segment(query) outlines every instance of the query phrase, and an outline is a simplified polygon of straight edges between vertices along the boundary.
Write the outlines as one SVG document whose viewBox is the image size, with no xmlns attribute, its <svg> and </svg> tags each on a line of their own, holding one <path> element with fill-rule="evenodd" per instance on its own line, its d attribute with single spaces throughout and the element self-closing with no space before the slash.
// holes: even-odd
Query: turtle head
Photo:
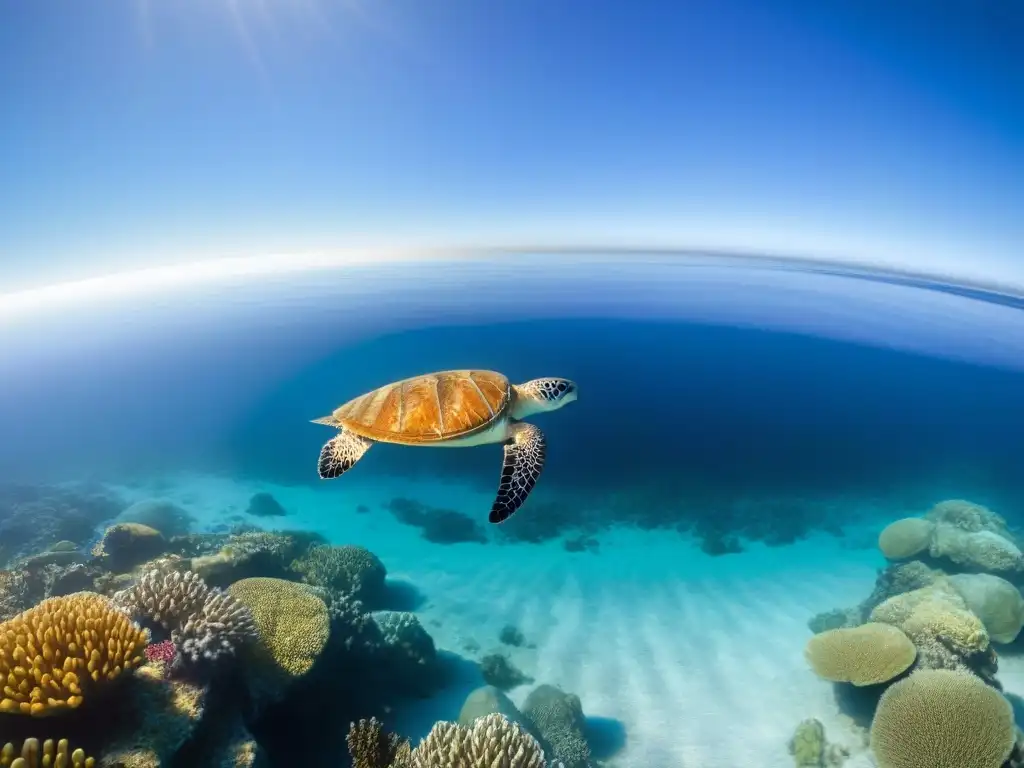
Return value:
<svg viewBox="0 0 1024 768">
<path fill-rule="evenodd" d="M 517 402 L 515 410 L 513 414 L 514 418 L 521 419 L 531 414 L 556 410 L 577 399 L 577 384 L 569 379 L 550 377 L 545 377 L 532 380 L 516 386 Z"/>
</svg>

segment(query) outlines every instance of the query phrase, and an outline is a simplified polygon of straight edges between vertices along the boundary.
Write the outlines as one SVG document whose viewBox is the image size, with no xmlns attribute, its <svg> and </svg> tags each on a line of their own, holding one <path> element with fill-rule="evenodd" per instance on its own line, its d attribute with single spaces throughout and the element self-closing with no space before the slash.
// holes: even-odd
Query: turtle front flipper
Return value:
<svg viewBox="0 0 1024 768">
<path fill-rule="evenodd" d="M 372 445 L 372 441 L 363 438 L 350 431 L 343 428 L 338 434 L 324 445 L 321 451 L 318 464 L 319 475 L 321 479 L 333 479 L 339 477 L 357 463 Z"/>
<path fill-rule="evenodd" d="M 504 446 L 504 462 L 496 498 L 489 516 L 489 521 L 496 524 L 507 520 L 521 507 L 534 487 L 544 466 L 546 455 L 546 441 L 540 429 L 531 424 L 517 423 L 510 427 L 511 441 Z"/>
</svg>

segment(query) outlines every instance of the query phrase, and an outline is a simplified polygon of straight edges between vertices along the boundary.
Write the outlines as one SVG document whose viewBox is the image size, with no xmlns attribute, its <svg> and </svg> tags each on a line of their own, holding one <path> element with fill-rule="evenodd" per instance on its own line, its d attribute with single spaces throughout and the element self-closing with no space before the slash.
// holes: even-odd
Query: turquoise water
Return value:
<svg viewBox="0 0 1024 768">
<path fill-rule="evenodd" d="M 803 653 L 826 612 L 898 594 L 892 565 L 917 560 L 934 573 L 991 573 L 1016 590 L 1020 571 L 982 566 L 936 545 L 890 562 L 879 549 L 878 534 L 898 518 L 919 517 L 969 533 L 968 516 L 1015 546 L 1024 486 L 1020 479 L 1024 322 L 1017 298 L 980 287 L 808 262 L 686 254 L 562 254 L 519 255 L 278 275 L 163 289 L 4 315 L 0 415 L 7 439 L 0 444 L 0 557 L 6 574 L 0 606 L 8 620 L 45 597 L 89 590 L 112 596 L 152 569 L 196 572 L 217 589 L 258 577 L 321 587 L 275 620 L 312 644 L 309 667 L 262 693 L 264 650 L 277 635 L 265 625 L 230 655 L 177 677 L 152 662 L 84 694 L 81 706 L 45 719 L 0 712 L 0 741 L 63 737 L 110 765 L 350 764 L 344 737 L 350 722 L 373 716 L 416 746 L 438 721 L 455 721 L 489 680 L 504 689 L 501 707 L 567 766 L 718 768 L 797 765 L 789 742 L 802 722 L 815 717 L 844 766 L 874 766 L 868 730 L 884 685 L 861 688 L 818 675 Z M 503 460 L 497 444 L 445 451 L 377 444 L 340 479 L 320 480 L 316 460 L 332 429 L 309 422 L 362 393 L 405 377 L 454 368 L 495 369 L 515 383 L 552 375 L 577 382 L 578 401 L 528 418 L 547 436 L 547 464 L 526 504 L 501 526 L 487 522 Z M 309 566 L 309 541 L 317 547 L 363 547 L 378 558 L 388 579 L 367 576 L 355 614 L 341 611 L 343 585 Z M 1024 682 L 1013 632 L 994 648 L 999 671 L 985 678 L 1015 704 Z M 174 721 L 181 737 L 168 746 L 125 713 L 149 708 Z M 112 539 L 108 527 L 129 520 L 161 530 L 159 538 Z M 204 704 L 168 715 L 144 685 Z M 315 607 L 334 607 L 319 644 Z M 154 646 L 171 630 L 149 625 Z M 934 505 L 960 499 L 956 515 Z M 60 540 L 72 553 L 49 551 Z"/>
</svg>

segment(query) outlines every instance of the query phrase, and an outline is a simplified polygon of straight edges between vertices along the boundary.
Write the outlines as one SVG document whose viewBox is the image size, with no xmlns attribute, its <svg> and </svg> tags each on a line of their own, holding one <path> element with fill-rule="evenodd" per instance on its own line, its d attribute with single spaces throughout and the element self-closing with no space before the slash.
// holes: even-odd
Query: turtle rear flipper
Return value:
<svg viewBox="0 0 1024 768">
<path fill-rule="evenodd" d="M 489 516 L 489 521 L 495 524 L 503 522 L 513 515 L 523 504 L 534 487 L 544 466 L 546 455 L 546 440 L 541 430 L 532 424 L 517 423 L 510 426 L 511 441 L 505 445 L 503 467 L 496 498 Z"/>
<path fill-rule="evenodd" d="M 372 441 L 365 439 L 346 429 L 342 429 L 336 436 L 323 445 L 319 458 L 318 465 L 319 476 L 323 479 L 335 479 L 350 469 L 357 463 L 372 445 Z"/>
</svg>

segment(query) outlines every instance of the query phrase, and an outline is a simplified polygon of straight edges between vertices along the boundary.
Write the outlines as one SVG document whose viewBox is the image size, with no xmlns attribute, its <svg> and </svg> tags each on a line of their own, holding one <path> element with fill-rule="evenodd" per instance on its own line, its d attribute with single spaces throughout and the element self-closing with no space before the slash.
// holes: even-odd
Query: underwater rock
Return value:
<svg viewBox="0 0 1024 768">
<path fill-rule="evenodd" d="M 795 768 L 837 768 L 844 763 L 850 751 L 838 744 L 829 744 L 827 740 L 824 727 L 820 721 L 814 718 L 809 718 L 798 725 L 794 734 L 788 744 L 790 754 L 794 757 Z"/>
<path fill-rule="evenodd" d="M 396 496 L 385 506 L 399 522 L 419 528 L 424 539 L 433 543 L 444 544 L 467 543 L 486 543 L 488 539 L 483 529 L 476 520 L 462 513 L 449 509 L 431 508 L 417 501 Z"/>
<path fill-rule="evenodd" d="M 100 768 L 164 768 L 171 765 L 176 753 L 192 736 L 199 726 L 205 712 L 210 692 L 209 686 L 168 676 L 164 664 L 151 662 L 137 670 L 126 693 L 130 703 L 116 723 L 119 733 L 102 755 L 99 762 Z"/>
<path fill-rule="evenodd" d="M 856 627 L 863 623 L 859 607 L 850 609 L 835 609 L 817 614 L 808 621 L 808 627 L 813 633 L 817 634 L 837 629 Z"/>
<path fill-rule="evenodd" d="M 20 571 L 14 571 L 0 570 L 0 623 L 26 610 L 35 602 L 30 598 L 29 587 L 24 573 Z"/>
<path fill-rule="evenodd" d="M 595 553 L 599 552 L 599 543 L 597 539 L 587 535 L 580 534 L 580 535 L 568 538 L 563 543 L 563 548 L 569 552 L 582 552 L 587 551 Z"/>
<path fill-rule="evenodd" d="M 29 500 L 22 500 L 6 505 L 0 499 L 0 540 L 3 544 L 3 555 L 10 560 L 43 552 L 56 542 L 71 541 L 77 546 L 86 544 L 92 537 L 95 526 L 101 521 L 114 516 L 121 504 L 107 496 L 80 496 L 71 492 L 51 490 L 45 494 L 41 492 Z"/>
<path fill-rule="evenodd" d="M 520 630 L 512 624 L 506 624 L 501 630 L 499 634 L 499 641 L 504 644 L 516 647 L 522 647 L 525 643 L 525 638 Z"/>
<path fill-rule="evenodd" d="M 258 492 L 250 498 L 246 512 L 250 515 L 261 517 L 284 516 L 288 514 L 284 508 L 276 499 L 272 494 L 265 492 Z"/>
<path fill-rule="evenodd" d="M 555 686 L 545 684 L 537 687 L 528 695 L 522 708 L 522 713 L 529 718 L 546 743 L 550 745 L 553 753 L 550 757 L 561 761 L 565 768 L 591 768 L 591 752 L 584 735 L 585 720 L 580 700 L 576 695 L 564 692 Z"/>
<path fill-rule="evenodd" d="M 387 573 L 385 566 L 379 558 L 364 547 L 353 545 L 331 546 L 318 545 L 310 547 L 306 553 L 292 562 L 289 569 L 301 576 L 304 582 L 358 600 L 371 609 L 381 608 L 385 601 L 385 584 Z"/>
<path fill-rule="evenodd" d="M 533 682 L 533 678 L 526 675 L 516 667 L 512 663 L 507 657 L 501 654 L 490 654 L 483 657 L 480 661 L 481 673 L 485 682 L 502 690 L 509 690 L 520 685 Z"/>
<path fill-rule="evenodd" d="M 969 610 L 980 618 L 993 642 L 1004 644 L 1013 642 L 1024 626 L 1024 599 L 1017 587 L 1004 579 L 991 574 L 962 574 L 948 577 L 949 581 L 964 600 Z"/>
<path fill-rule="evenodd" d="M 148 525 L 140 523 L 125 522 L 114 524 L 105 530 L 101 539 L 93 549 L 93 554 L 100 559 L 103 565 L 113 572 L 125 572 L 140 564 L 166 553 L 170 545 L 160 531 Z"/>
<path fill-rule="evenodd" d="M 936 526 L 929 551 L 932 557 L 944 558 L 957 565 L 973 571 L 1018 574 L 1024 571 L 1024 556 L 1014 543 L 1000 535 L 989 530 L 968 532 L 959 527 L 946 523 L 941 523 Z"/>
<path fill-rule="evenodd" d="M 127 522 L 143 524 L 163 533 L 167 538 L 187 534 L 195 519 L 189 512 L 180 506 L 168 500 L 160 499 L 147 499 L 133 503 L 116 517 L 118 522 Z"/>
</svg>

